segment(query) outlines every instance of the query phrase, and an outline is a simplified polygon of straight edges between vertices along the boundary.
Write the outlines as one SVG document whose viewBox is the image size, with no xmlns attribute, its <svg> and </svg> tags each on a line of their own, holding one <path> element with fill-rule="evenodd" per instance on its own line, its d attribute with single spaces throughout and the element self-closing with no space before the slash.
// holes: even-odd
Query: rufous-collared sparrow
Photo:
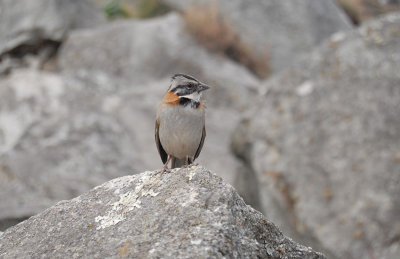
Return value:
<svg viewBox="0 0 400 259">
<path fill-rule="evenodd" d="M 171 84 L 158 107 L 155 126 L 155 140 L 157 148 L 164 166 L 161 172 L 165 172 L 168 168 L 168 164 L 171 160 L 171 168 L 181 167 L 179 166 L 192 164 L 199 155 L 203 146 L 206 135 L 205 122 L 205 108 L 201 100 L 202 92 L 210 88 L 208 85 L 202 83 L 191 76 L 180 74 L 176 74 L 172 77 Z"/>
</svg>

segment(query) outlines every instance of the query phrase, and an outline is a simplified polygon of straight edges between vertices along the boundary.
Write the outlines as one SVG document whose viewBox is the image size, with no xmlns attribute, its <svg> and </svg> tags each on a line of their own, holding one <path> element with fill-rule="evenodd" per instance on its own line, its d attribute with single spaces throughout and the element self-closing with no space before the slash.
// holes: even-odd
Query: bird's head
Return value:
<svg viewBox="0 0 400 259">
<path fill-rule="evenodd" d="M 202 83 L 196 79 L 191 76 L 190 76 L 183 74 L 175 74 L 173 77 L 172 75 L 171 84 L 168 90 L 170 92 L 176 93 L 175 94 L 180 98 L 184 98 L 192 100 L 196 102 L 199 102 L 201 97 L 202 92 L 210 88 L 208 85 Z"/>
</svg>

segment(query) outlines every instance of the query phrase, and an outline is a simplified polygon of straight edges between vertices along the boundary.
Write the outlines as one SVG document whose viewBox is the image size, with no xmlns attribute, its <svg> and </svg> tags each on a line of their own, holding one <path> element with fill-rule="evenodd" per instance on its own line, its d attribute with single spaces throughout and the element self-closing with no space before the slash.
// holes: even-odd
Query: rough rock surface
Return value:
<svg viewBox="0 0 400 259">
<path fill-rule="evenodd" d="M 69 82 L 60 76 L 52 73 L 29 70 L 17 70 L 0 81 L 0 221 L 23 218 L 33 215 L 62 199 L 68 199 L 74 197 L 100 183 L 128 172 L 139 167 L 135 158 L 137 153 L 132 138 L 118 121 L 105 113 L 100 107 L 105 106 L 108 100 L 104 100 L 91 91 L 85 91 L 83 84 L 77 89 L 73 90 L 72 85 L 78 87 L 78 82 Z"/>
<path fill-rule="evenodd" d="M 221 0 L 217 1 L 209 0 L 162 0 L 171 6 L 181 10 L 185 10 L 193 6 L 204 6 L 215 5 L 223 17 L 228 20 L 242 41 L 250 45 L 253 50 L 259 55 L 264 56 L 269 56 L 272 72 L 276 72 L 287 68 L 297 57 L 309 52 L 311 48 L 317 46 L 325 39 L 335 32 L 351 28 L 350 23 L 343 12 L 336 6 L 332 0 L 311 0 L 295 1 L 267 0 L 246 1 L 238 0 Z"/>
<path fill-rule="evenodd" d="M 230 185 L 224 183 L 221 178 L 198 166 L 194 166 L 187 169 L 174 170 L 172 173 L 160 174 L 153 172 L 145 172 L 137 175 L 118 178 L 108 182 L 70 201 L 63 201 L 41 213 L 5 231 L 0 238 L 0 257 L 10 258 L 37 257 L 66 258 L 64 257 L 82 258 L 134 257 L 143 258 L 191 258 L 195 257 L 204 258 L 228 257 L 247 258 L 324 258 L 323 255 L 296 243 L 283 235 L 275 225 L 263 217 L 263 215 L 245 204 L 243 200 Z"/>
<path fill-rule="evenodd" d="M 400 204 L 400 72 L 400 14 L 392 14 L 365 25 L 353 32 L 336 34 L 316 51 L 287 71 L 269 80 L 265 85 L 266 95 L 254 107 L 253 115 L 260 119 L 244 119 L 232 138 L 234 150 L 254 172 L 260 185 L 260 198 L 264 214 L 284 227 L 283 232 L 298 232 L 303 240 L 309 239 L 313 247 L 321 247 L 338 258 L 400 258 L 400 222 L 399 218 Z"/>
<path fill-rule="evenodd" d="M 29 0 L 21 0 L 17 1 L 11 0 L 0 0 L 0 55 L 23 45 L 28 46 L 35 46 L 45 41 L 52 41 L 59 42 L 65 37 L 69 30 L 73 29 L 90 27 L 98 25 L 105 21 L 105 19 L 99 10 L 96 9 L 90 0 L 37 0 L 33 1 Z"/>
</svg>

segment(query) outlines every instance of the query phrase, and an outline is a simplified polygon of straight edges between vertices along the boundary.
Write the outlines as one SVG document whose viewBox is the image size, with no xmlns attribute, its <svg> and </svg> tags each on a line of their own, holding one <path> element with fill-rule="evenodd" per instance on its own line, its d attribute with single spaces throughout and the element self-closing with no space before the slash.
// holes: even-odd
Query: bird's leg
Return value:
<svg viewBox="0 0 400 259">
<path fill-rule="evenodd" d="M 163 167 L 163 169 L 158 172 L 157 171 L 157 175 L 159 173 L 163 173 L 170 170 L 168 170 L 168 165 L 170 161 L 172 158 L 172 156 L 170 155 L 168 155 L 168 158 L 166 162 Z"/>
<path fill-rule="evenodd" d="M 184 162 L 183 168 L 188 168 L 191 163 L 189 162 L 191 161 L 189 156 L 186 156 Z"/>
<path fill-rule="evenodd" d="M 194 162 L 194 158 L 193 157 L 189 157 L 189 161 L 191 166 L 193 165 L 197 166 L 199 164 L 195 163 Z"/>
</svg>

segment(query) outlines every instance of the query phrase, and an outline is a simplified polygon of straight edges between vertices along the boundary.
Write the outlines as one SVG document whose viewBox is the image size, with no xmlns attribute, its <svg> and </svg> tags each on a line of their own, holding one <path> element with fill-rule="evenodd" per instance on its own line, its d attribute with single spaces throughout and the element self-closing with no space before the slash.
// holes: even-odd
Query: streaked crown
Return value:
<svg viewBox="0 0 400 259">
<path fill-rule="evenodd" d="M 200 81 L 191 76 L 183 74 L 176 74 L 172 76 L 171 83 L 171 84 L 168 90 L 169 91 L 176 93 L 176 94 L 181 97 L 189 96 L 196 93 L 200 95 L 201 92 L 205 90 L 209 89 L 209 86 L 200 82 Z"/>
</svg>

